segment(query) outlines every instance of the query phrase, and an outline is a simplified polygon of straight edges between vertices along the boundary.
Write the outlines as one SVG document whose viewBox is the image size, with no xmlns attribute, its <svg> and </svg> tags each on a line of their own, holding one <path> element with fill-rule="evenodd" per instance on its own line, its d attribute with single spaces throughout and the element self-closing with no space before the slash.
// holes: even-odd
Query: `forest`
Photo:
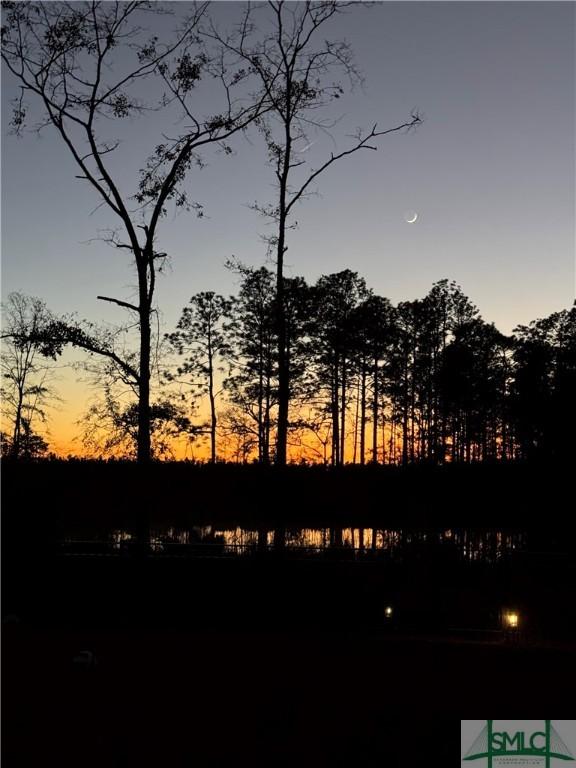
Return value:
<svg viewBox="0 0 576 768">
<path fill-rule="evenodd" d="M 576 426 L 576 304 L 572 305 L 574 226 L 573 10 L 568 3 L 412 3 L 323 0 L 251 2 L 2 0 L 3 257 L 1 407 L 4 708 L 2 755 L 7 766 L 134 767 L 367 768 L 454 758 L 456 710 L 505 697 L 518 714 L 536 698 L 569 699 L 576 685 L 575 517 L 570 512 Z"/>
<path fill-rule="evenodd" d="M 458 285 L 445 279 L 435 283 L 424 298 L 394 304 L 371 290 L 357 272 L 347 270 L 322 276 L 312 285 L 302 277 L 285 278 L 286 349 L 289 374 L 288 456 L 291 463 L 318 463 L 331 466 L 373 463 L 399 465 L 511 461 L 556 461 L 571 456 L 575 414 L 571 402 L 576 383 L 576 309 L 565 310 L 516 328 L 509 337 L 487 322 Z M 196 293 L 183 309 L 177 327 L 157 340 L 155 396 L 151 406 L 151 444 L 155 459 L 173 460 L 182 446 L 196 445 L 200 460 L 267 464 L 275 462 L 278 406 L 277 315 L 274 275 L 267 267 L 254 268 L 231 262 L 240 282 L 236 295 L 225 297 L 209 291 Z M 90 375 L 99 377 L 102 396 L 88 410 L 81 428 L 87 456 L 133 458 L 137 441 L 137 406 L 119 347 L 123 329 L 105 331 L 74 317 L 55 317 L 40 300 L 12 293 L 5 307 L 5 347 L 2 361 L 5 429 L 2 452 L 6 458 L 27 459 L 50 455 L 49 443 L 40 435 L 45 409 L 57 394 L 49 384 L 50 368 L 68 344 L 86 350 Z M 95 366 L 94 351 L 108 353 Z"/>
<path fill-rule="evenodd" d="M 135 282 L 127 298 L 99 294 L 96 298 L 127 313 L 125 323 L 90 322 L 80 313 L 55 312 L 41 299 L 14 290 L 3 304 L 2 359 L 2 456 L 12 460 L 65 456 L 51 444 L 50 417 L 62 403 L 55 371 L 72 366 L 99 395 L 87 403 L 74 455 L 87 458 L 206 461 L 284 465 L 288 463 L 409 465 L 506 461 L 557 461 L 573 451 L 576 351 L 575 308 L 565 309 L 504 334 L 486 320 L 457 283 L 444 278 L 433 284 L 425 297 L 395 304 L 372 290 L 349 257 L 349 268 L 322 275 L 312 283 L 285 262 L 297 211 L 339 165 L 417 132 L 424 120 L 417 108 L 393 120 L 339 135 L 339 101 L 365 83 L 350 43 L 336 33 L 346 13 L 360 13 L 359 3 L 238 4 L 234 23 L 208 4 L 86 3 L 5 3 L 2 58 L 14 90 L 8 126 L 15 136 L 50 131 L 106 215 L 107 226 L 96 238 L 128 259 Z M 194 288 L 175 328 L 163 328 L 156 286 L 172 258 L 158 240 L 166 235 L 168 211 L 204 215 L 197 173 L 217 154 L 236 156 L 239 136 L 258 143 L 274 192 L 248 206 L 266 222 L 266 261 L 256 255 L 250 266 L 232 255 L 225 264 L 237 279 L 235 296 Z M 135 126 L 152 117 L 157 143 L 138 159 L 139 171 L 127 181 L 121 160 L 131 155 Z M 316 156 L 309 152 L 320 136 L 330 139 L 333 150 Z M 194 200 L 188 181 L 194 176 Z"/>
</svg>

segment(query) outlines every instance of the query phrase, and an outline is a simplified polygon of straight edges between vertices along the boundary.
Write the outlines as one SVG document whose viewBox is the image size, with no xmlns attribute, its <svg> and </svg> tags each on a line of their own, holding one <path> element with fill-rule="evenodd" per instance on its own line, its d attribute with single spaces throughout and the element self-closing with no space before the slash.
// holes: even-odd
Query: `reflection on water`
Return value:
<svg viewBox="0 0 576 768">
<path fill-rule="evenodd" d="M 125 542 L 130 542 L 133 538 L 132 534 L 126 531 L 122 530 L 114 530 L 110 536 L 112 543 L 113 549 L 121 549 Z"/>
<path fill-rule="evenodd" d="M 494 530 L 451 529 L 439 530 L 416 530 L 339 527 L 315 528 L 226 528 L 210 525 L 181 528 L 172 526 L 151 531 L 150 549 L 157 554 L 192 554 L 198 556 L 244 556 L 281 551 L 294 556 L 332 556 L 350 559 L 367 559 L 378 557 L 400 560 L 435 555 L 465 561 L 493 562 L 516 550 L 525 549 L 526 537 L 524 533 Z M 105 541 L 99 539 L 100 553 L 103 547 L 118 553 L 130 549 L 135 543 L 133 533 L 118 529 L 110 532 Z M 81 542 L 72 537 L 65 540 L 64 547 L 72 549 Z M 94 540 L 83 544 L 97 544 Z"/>
</svg>

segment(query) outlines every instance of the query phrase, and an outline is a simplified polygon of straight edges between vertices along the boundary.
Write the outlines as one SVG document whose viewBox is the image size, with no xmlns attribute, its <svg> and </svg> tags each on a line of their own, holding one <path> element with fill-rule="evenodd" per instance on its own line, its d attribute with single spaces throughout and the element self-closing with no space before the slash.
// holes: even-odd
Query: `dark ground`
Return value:
<svg viewBox="0 0 576 768">
<path fill-rule="evenodd" d="M 290 466 L 283 469 L 253 465 L 196 465 L 184 462 L 154 464 L 145 468 L 122 462 L 57 461 L 11 464 L 5 460 L 2 473 L 3 525 L 14 538 L 57 535 L 71 526 L 136 528 L 147 514 L 151 524 L 256 524 L 331 525 L 393 527 L 517 527 L 521 529 L 532 526 L 545 535 L 558 525 L 575 527 L 567 501 L 573 496 L 573 461 L 561 466 L 518 464 L 451 465 L 440 467 L 417 465 L 404 468 L 388 466 L 347 466 L 335 470 L 318 466 Z"/>
<path fill-rule="evenodd" d="M 4 634 L 4 766 L 241 766 L 379 766 L 452 765 L 458 759 L 457 718 L 498 708 L 528 719 L 544 699 L 558 705 L 572 699 L 575 681 L 573 652 L 562 650 L 523 649 L 497 644 L 467 643 L 382 637 L 378 632 L 146 632 L 88 633 L 29 631 L 13 627 Z M 81 668 L 71 660 L 81 649 L 93 650 L 97 663 L 91 668 Z"/>
<path fill-rule="evenodd" d="M 3 750 L 5 766 L 254 766 L 449 766 L 458 754 L 456 716 L 465 717 L 497 706 L 518 717 L 530 717 L 544 699 L 558 705 L 572 698 L 575 684 L 573 523 L 566 510 L 569 474 L 518 467 L 471 468 L 457 472 L 344 471 L 339 473 L 297 467 L 279 475 L 253 468 L 154 467 L 143 481 L 133 466 L 55 464 L 5 468 L 3 482 Z M 494 525 L 520 528 L 530 533 L 532 553 L 510 566 L 443 564 L 424 559 L 389 569 L 378 563 L 297 561 L 280 558 L 247 561 L 64 557 L 58 552 L 58 539 L 71 523 L 92 531 L 95 524 L 138 527 L 143 507 L 150 521 L 178 518 L 185 523 L 224 520 L 234 524 L 282 523 L 368 525 Z M 513 599 L 536 618 L 522 638 L 506 638 L 494 629 L 495 612 L 503 599 Z M 382 620 L 382 606 L 391 600 L 399 609 L 392 625 Z"/>
</svg>

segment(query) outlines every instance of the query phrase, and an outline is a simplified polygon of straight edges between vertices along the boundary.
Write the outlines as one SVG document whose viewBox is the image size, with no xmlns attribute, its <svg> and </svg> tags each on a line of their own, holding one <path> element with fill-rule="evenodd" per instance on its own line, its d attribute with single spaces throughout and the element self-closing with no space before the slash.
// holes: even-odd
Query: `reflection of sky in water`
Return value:
<svg viewBox="0 0 576 768">
<path fill-rule="evenodd" d="M 483 531 L 463 529 L 427 530 L 401 530 L 368 528 L 288 528 L 278 531 L 264 527 L 260 529 L 237 527 L 224 528 L 210 525 L 185 528 L 173 527 L 151 530 L 151 548 L 153 552 L 163 553 L 192 551 L 196 554 L 213 554 L 248 555 L 258 551 L 273 549 L 280 543 L 284 549 L 314 554 L 332 550 L 341 551 L 355 557 L 368 557 L 373 554 L 394 557 L 408 557 L 437 551 L 447 556 L 451 555 L 465 561 L 494 561 L 511 552 L 525 548 L 526 538 L 524 533 L 498 531 Z M 70 535 L 64 539 L 64 545 L 99 544 L 109 547 L 115 553 L 134 545 L 134 533 L 127 530 L 114 529 L 104 539 Z"/>
<path fill-rule="evenodd" d="M 302 550 L 311 553 L 340 549 L 360 557 L 378 553 L 401 556 L 433 551 L 437 546 L 443 554 L 452 553 L 460 559 L 468 561 L 494 561 L 506 554 L 525 547 L 525 534 L 499 531 L 478 531 L 463 529 L 446 529 L 441 531 L 399 530 L 345 527 L 341 528 L 315 528 L 283 529 L 280 538 L 283 547 L 290 550 Z M 165 529 L 151 531 L 151 549 L 157 552 L 168 552 L 192 547 L 198 554 L 250 554 L 257 550 L 274 549 L 277 534 L 273 529 L 263 528 L 259 530 L 237 526 L 233 528 L 220 528 L 216 526 L 196 526 L 184 529 L 172 526 Z M 109 537 L 113 550 L 120 550 L 133 542 L 133 535 L 125 530 L 113 530 Z M 68 537 L 65 542 L 75 541 L 74 537 Z"/>
</svg>

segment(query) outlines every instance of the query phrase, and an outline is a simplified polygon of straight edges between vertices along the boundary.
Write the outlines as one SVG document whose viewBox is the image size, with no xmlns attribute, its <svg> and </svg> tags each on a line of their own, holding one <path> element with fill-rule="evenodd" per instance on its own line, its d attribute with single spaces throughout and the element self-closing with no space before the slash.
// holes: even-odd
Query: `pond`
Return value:
<svg viewBox="0 0 576 768">
<path fill-rule="evenodd" d="M 264 553 L 283 553 L 291 556 L 357 559 L 385 558 L 396 560 L 424 556 L 435 556 L 463 561 L 495 562 L 515 551 L 522 551 L 526 546 L 526 535 L 521 532 L 498 530 L 459 529 L 428 530 L 390 529 L 366 527 L 271 528 L 227 527 L 206 525 L 181 528 L 173 526 L 152 529 L 150 539 L 151 552 L 161 555 L 188 555 L 202 557 L 248 557 Z M 133 531 L 115 529 L 95 537 L 66 536 L 62 542 L 64 551 L 90 551 L 113 554 L 129 551 L 135 540 Z"/>
</svg>

